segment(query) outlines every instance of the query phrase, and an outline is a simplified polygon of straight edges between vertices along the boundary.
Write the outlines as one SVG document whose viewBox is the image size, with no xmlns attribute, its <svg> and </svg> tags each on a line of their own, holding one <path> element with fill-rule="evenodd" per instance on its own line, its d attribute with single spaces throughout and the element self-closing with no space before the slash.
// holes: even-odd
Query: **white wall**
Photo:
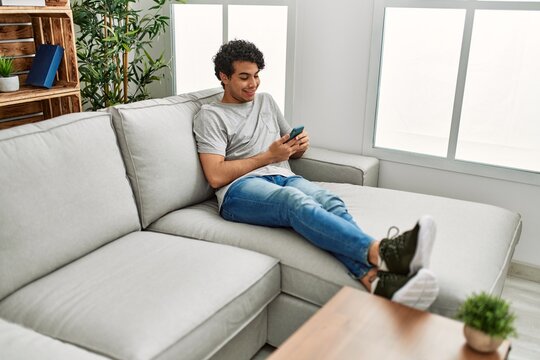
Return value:
<svg viewBox="0 0 540 360">
<path fill-rule="evenodd" d="M 293 123 L 305 125 L 310 134 L 313 145 L 353 153 L 361 154 L 365 111 L 371 35 L 373 0 L 297 0 L 297 29 Z M 514 260 L 540 267 L 540 222 L 534 221 L 540 218 L 540 187 L 494 179 L 390 162 L 382 160 L 379 181 L 380 187 L 444 196 L 498 205 L 518 212 L 522 215 L 524 224 L 521 239 L 514 255 Z M 159 97 L 172 94 L 172 81 L 168 77 L 160 84 L 152 87 L 152 96 Z M 164 48 L 170 51 L 170 37 L 168 33 L 154 46 L 159 50 Z M 143 0 L 142 3 L 151 4 L 152 0 Z"/>
<path fill-rule="evenodd" d="M 306 124 L 314 144 L 327 148 L 338 149 L 354 153 L 361 153 L 362 149 L 363 117 L 365 105 L 369 58 L 368 46 L 370 42 L 372 1 L 344 0 L 335 1 L 311 0 L 297 0 L 297 29 L 294 103 L 293 108 L 293 124 Z"/>
<path fill-rule="evenodd" d="M 373 0 L 339 0 L 335 1 L 319 0 L 298 0 L 296 72 L 293 123 L 302 123 L 310 133 L 312 144 L 326 148 L 361 154 L 362 145 L 371 34 Z M 540 218 L 540 187 L 536 186 L 397 163 L 382 161 L 379 180 L 380 187 L 424 193 L 493 204 L 519 212 L 523 218 L 523 232 L 513 260 L 540 267 L 540 222 L 535 220 Z"/>
</svg>

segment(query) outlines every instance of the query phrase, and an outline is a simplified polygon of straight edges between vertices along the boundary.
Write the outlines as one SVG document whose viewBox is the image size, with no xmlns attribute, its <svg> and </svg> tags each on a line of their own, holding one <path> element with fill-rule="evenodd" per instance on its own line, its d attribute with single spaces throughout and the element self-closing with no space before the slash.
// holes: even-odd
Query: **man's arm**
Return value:
<svg viewBox="0 0 540 360">
<path fill-rule="evenodd" d="M 297 140 L 293 140 L 285 143 L 290 136 L 287 134 L 271 144 L 268 150 L 257 155 L 245 159 L 231 160 L 225 160 L 224 156 L 215 154 L 203 153 L 199 154 L 200 161 L 206 178 L 211 187 L 216 189 L 226 185 L 253 170 L 270 164 L 288 160 L 291 156 L 299 151 L 301 146 Z"/>
</svg>

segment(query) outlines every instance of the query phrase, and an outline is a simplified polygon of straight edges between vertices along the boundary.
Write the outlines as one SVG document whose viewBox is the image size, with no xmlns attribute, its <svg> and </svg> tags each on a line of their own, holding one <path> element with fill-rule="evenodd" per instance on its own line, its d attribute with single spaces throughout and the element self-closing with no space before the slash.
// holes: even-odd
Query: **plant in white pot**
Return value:
<svg viewBox="0 0 540 360">
<path fill-rule="evenodd" d="M 483 352 L 490 352 L 494 351 L 499 347 L 503 340 L 511 336 L 517 336 L 514 324 L 516 318 L 515 314 L 511 312 L 509 303 L 501 298 L 483 292 L 479 294 L 473 294 L 467 298 L 465 302 L 461 305 L 456 316 L 460 320 L 464 321 L 464 334 L 469 346 L 478 351 Z"/>
<path fill-rule="evenodd" d="M 0 92 L 11 92 L 19 90 L 19 79 L 17 75 L 13 75 L 13 59 L 6 57 L 0 56 Z"/>
</svg>

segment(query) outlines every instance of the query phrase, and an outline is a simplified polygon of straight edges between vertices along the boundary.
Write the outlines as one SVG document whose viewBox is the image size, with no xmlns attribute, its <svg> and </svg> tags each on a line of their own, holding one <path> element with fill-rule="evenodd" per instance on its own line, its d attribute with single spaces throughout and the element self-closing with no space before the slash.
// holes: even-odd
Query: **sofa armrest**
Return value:
<svg viewBox="0 0 540 360">
<path fill-rule="evenodd" d="M 355 154 L 344 153 L 315 147 L 310 147 L 301 159 L 290 160 L 290 164 L 293 172 L 304 177 L 309 180 L 326 182 L 347 183 L 376 187 L 378 183 L 379 161 L 378 159 Z"/>
</svg>

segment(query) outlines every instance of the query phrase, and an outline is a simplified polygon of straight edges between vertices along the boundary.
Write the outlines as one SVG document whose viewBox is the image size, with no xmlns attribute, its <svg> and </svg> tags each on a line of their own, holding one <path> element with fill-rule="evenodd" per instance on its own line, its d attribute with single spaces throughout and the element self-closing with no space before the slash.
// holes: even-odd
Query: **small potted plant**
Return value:
<svg viewBox="0 0 540 360">
<path fill-rule="evenodd" d="M 8 92 L 17 91 L 19 88 L 19 79 L 17 75 L 13 75 L 13 59 L 6 57 L 0 56 L 0 92 Z"/>
<path fill-rule="evenodd" d="M 465 302 L 461 305 L 456 316 L 460 320 L 464 321 L 464 334 L 469 346 L 478 351 L 483 352 L 490 352 L 494 351 L 499 347 L 503 340 L 511 336 L 516 336 L 517 334 L 514 326 L 515 314 L 510 311 L 510 304 L 503 299 L 483 292 L 479 294 L 473 294 L 467 298 Z"/>
</svg>

